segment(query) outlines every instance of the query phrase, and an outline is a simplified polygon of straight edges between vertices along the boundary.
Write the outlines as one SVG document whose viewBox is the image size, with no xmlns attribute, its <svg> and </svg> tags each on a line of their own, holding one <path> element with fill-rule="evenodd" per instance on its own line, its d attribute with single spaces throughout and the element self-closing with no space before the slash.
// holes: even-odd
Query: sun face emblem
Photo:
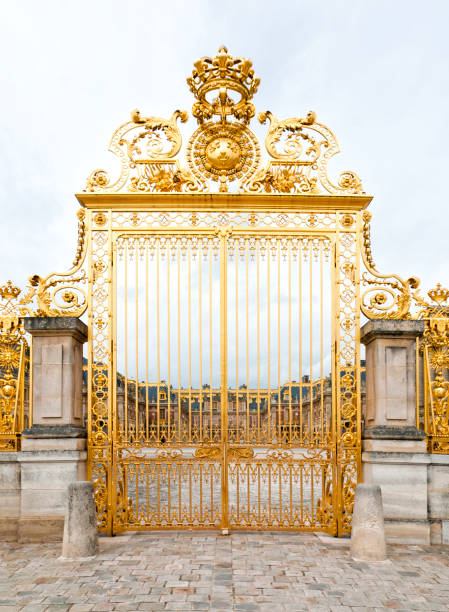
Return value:
<svg viewBox="0 0 449 612">
<path fill-rule="evenodd" d="M 241 156 L 241 150 L 239 144 L 230 138 L 224 137 L 220 137 L 210 142 L 206 148 L 206 158 L 212 167 L 222 170 L 230 170 L 236 166 Z"/>
<path fill-rule="evenodd" d="M 237 123 L 216 123 L 211 122 L 201 124 L 191 138 L 187 148 L 187 159 L 192 173 L 202 182 L 206 180 L 220 182 L 220 191 L 227 191 L 227 183 L 238 179 L 243 183 L 253 175 L 259 165 L 260 153 L 257 141 L 254 135 L 247 126 Z"/>
</svg>

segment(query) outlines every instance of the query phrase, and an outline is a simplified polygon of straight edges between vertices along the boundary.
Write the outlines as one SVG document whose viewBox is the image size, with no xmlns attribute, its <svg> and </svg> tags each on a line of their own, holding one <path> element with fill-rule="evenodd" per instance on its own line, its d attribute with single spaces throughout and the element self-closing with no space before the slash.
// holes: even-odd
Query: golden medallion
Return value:
<svg viewBox="0 0 449 612">
<path fill-rule="evenodd" d="M 260 161 L 260 151 L 256 137 L 246 125 L 234 122 L 210 122 L 205 124 L 201 124 L 191 137 L 187 149 L 187 158 L 190 169 L 195 176 L 203 183 L 208 180 L 220 183 L 220 191 L 227 191 L 227 183 L 238 179 L 243 183 L 252 176 L 257 169 Z"/>
</svg>

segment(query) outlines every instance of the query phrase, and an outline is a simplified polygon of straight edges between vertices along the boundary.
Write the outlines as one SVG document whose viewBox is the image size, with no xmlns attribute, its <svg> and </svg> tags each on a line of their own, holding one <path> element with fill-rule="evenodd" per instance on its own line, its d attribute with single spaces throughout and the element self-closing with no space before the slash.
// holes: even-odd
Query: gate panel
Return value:
<svg viewBox="0 0 449 612">
<path fill-rule="evenodd" d="M 228 240 L 228 416 L 228 448 L 227 453 L 230 524 L 232 528 L 320 529 L 335 530 L 332 508 L 335 473 L 332 382 L 332 339 L 333 243 L 327 236 L 254 232 L 250 234 L 233 235 Z"/>
<path fill-rule="evenodd" d="M 222 522 L 223 439 L 222 432 L 222 400 L 220 370 L 220 239 L 211 233 L 195 234 L 186 232 L 178 234 L 125 235 L 118 238 L 115 245 L 117 302 L 115 319 L 116 369 L 115 393 L 116 419 L 115 447 L 116 451 L 116 528 L 219 527 Z"/>
<path fill-rule="evenodd" d="M 276 233 L 230 234 L 226 231 L 122 234 L 114 242 L 114 290 L 115 294 L 114 333 L 115 358 L 114 401 L 114 528 L 239 528 L 318 529 L 334 531 L 335 432 L 331 376 L 332 362 L 332 337 L 333 245 L 329 236 Z"/>
</svg>

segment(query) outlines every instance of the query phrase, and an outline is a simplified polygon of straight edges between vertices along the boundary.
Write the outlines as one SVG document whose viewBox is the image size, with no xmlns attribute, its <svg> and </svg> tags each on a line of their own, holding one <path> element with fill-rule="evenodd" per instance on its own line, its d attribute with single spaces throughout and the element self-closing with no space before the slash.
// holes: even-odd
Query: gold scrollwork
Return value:
<svg viewBox="0 0 449 612">
<path fill-rule="evenodd" d="M 290 118 L 279 121 L 269 110 L 258 114 L 260 123 L 270 122 L 265 141 L 266 150 L 273 159 L 266 169 L 257 174 L 248 187 L 248 191 L 272 191 L 280 193 L 318 193 L 322 190 L 335 194 L 363 194 L 361 181 L 354 172 L 348 171 L 342 173 L 339 178 L 338 185 L 334 185 L 328 177 L 327 168 L 329 159 L 339 151 L 338 143 L 333 133 L 325 126 L 316 121 L 316 115 L 312 110 L 303 118 Z"/>
<path fill-rule="evenodd" d="M 380 318 L 397 319 L 410 318 L 410 308 L 412 301 L 411 289 L 417 289 L 421 281 L 414 276 L 405 281 L 395 274 L 383 275 L 378 272 L 373 261 L 371 249 L 370 226 L 371 214 L 367 211 L 363 211 L 363 228 L 362 232 L 363 240 L 362 256 L 366 269 L 362 276 L 361 282 L 362 286 L 368 287 L 361 295 L 361 311 L 369 318 L 373 319 Z"/>
<path fill-rule="evenodd" d="M 323 192 L 340 195 L 358 195 L 364 193 L 360 179 L 353 171 L 342 172 L 334 184 L 328 176 L 328 161 L 340 150 L 335 136 L 327 127 L 316 120 L 316 115 L 312 110 L 304 117 L 296 117 L 279 120 L 269 110 L 259 114 L 259 122 L 270 124 L 265 139 L 266 149 L 271 159 L 265 168 L 260 165 L 260 147 L 257 139 L 248 126 L 255 113 L 255 106 L 251 101 L 258 89 L 260 80 L 256 78 L 251 60 L 230 55 L 226 47 L 221 47 L 215 57 L 204 57 L 194 62 L 194 70 L 186 82 L 195 98 L 191 111 L 199 125 L 190 138 L 186 152 L 187 170 L 174 159 L 181 150 L 181 134 L 176 121 L 186 122 L 186 111 L 175 111 L 170 119 L 142 116 L 137 109 L 131 113 L 131 121 L 118 128 L 112 137 L 109 150 L 119 158 L 121 168 L 119 178 L 111 184 L 108 173 L 101 169 L 90 173 L 85 191 L 99 193 L 122 192 L 150 193 L 155 192 L 209 192 L 216 182 L 219 191 L 226 192 L 231 181 L 237 181 L 240 192 L 313 195 Z"/>
<path fill-rule="evenodd" d="M 177 123 L 178 118 L 181 122 L 187 122 L 188 112 L 176 110 L 168 120 L 158 117 L 142 117 L 139 111 L 135 109 L 131 114 L 132 121 L 126 123 L 118 128 L 112 137 L 109 150 L 119 158 L 121 168 L 119 178 L 111 185 L 108 173 L 104 170 L 96 170 L 89 176 L 86 187 L 87 192 L 112 192 L 119 191 L 126 186 L 132 191 L 191 191 L 196 189 L 194 180 L 187 171 L 181 170 L 172 160 L 180 151 L 182 144 L 182 138 Z M 137 170 L 137 175 L 130 176 Z"/>
</svg>

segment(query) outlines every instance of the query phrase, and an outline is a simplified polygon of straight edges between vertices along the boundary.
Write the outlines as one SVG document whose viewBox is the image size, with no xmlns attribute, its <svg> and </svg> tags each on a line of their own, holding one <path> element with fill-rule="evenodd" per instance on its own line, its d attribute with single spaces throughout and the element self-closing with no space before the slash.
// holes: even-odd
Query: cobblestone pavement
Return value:
<svg viewBox="0 0 449 612">
<path fill-rule="evenodd" d="M 416 546 L 389 546 L 389 561 L 378 564 L 355 563 L 348 557 L 349 541 L 314 534 L 270 533 L 234 533 L 227 537 L 211 532 L 130 533 L 112 538 L 100 538 L 100 553 L 96 559 L 74 562 L 59 559 L 61 544 L 32 544 L 0 543 L 0 611 L 49 611 L 176 610 L 266 611 L 333 610 L 337 611 L 392 610 L 449 610 L 449 548 Z"/>
</svg>

